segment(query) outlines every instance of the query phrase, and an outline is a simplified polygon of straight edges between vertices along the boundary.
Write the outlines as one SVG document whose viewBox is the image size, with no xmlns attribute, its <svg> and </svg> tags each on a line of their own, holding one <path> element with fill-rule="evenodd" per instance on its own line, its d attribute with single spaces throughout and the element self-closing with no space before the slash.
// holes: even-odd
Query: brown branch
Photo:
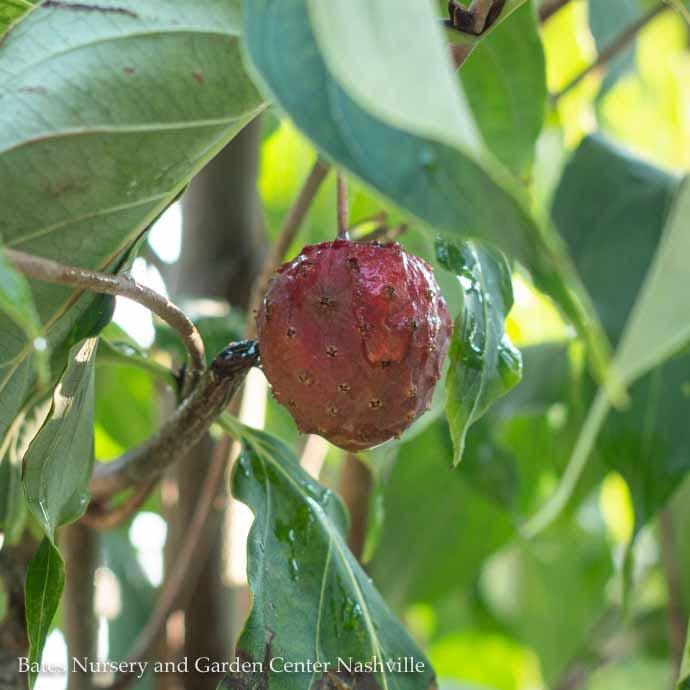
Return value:
<svg viewBox="0 0 690 690">
<path fill-rule="evenodd" d="M 538 11 L 538 17 L 541 24 L 545 23 L 547 21 L 561 9 L 571 1 L 569 0 L 544 0 Z"/>
<path fill-rule="evenodd" d="M 184 343 L 190 357 L 190 372 L 193 378 L 198 377 L 205 367 L 205 355 L 203 342 L 195 326 L 181 310 L 167 298 L 140 284 L 127 275 L 114 275 L 61 264 L 41 257 L 10 249 L 4 249 L 5 255 L 19 271 L 30 278 L 45 282 L 62 284 L 99 293 L 126 297 L 144 306 L 157 315 L 179 334 Z"/>
<path fill-rule="evenodd" d="M 289 211 L 279 232 L 278 238 L 266 260 L 260 273 L 254 284 L 249 304 L 249 315 L 246 334 L 246 338 L 253 338 L 256 334 L 256 328 L 253 316 L 258 310 L 271 278 L 276 269 L 281 263 L 285 254 L 294 240 L 316 196 L 330 169 L 330 165 L 322 159 L 318 158 L 307 177 L 298 195 Z"/>
<path fill-rule="evenodd" d="M 660 14 L 670 7 L 663 2 L 649 10 L 624 30 L 609 44 L 602 49 L 594 62 L 577 75 L 562 89 L 550 97 L 553 105 L 580 84 L 583 79 L 591 73 L 604 67 L 630 44 L 636 37 L 640 30 Z"/>
<path fill-rule="evenodd" d="M 242 341 L 232 344 L 217 357 L 193 390 L 152 438 L 114 461 L 97 465 L 90 484 L 91 495 L 97 500 L 111 497 L 117 492 L 158 478 L 165 469 L 196 445 L 239 388 L 248 370 L 259 362 L 258 346 L 255 341 Z"/>
<path fill-rule="evenodd" d="M 338 174 L 337 179 L 337 218 L 338 224 L 337 235 L 338 239 L 349 239 L 349 217 L 348 196 L 346 180 L 342 174 Z"/>
<path fill-rule="evenodd" d="M 199 498 L 185 537 L 177 556 L 169 578 L 164 583 L 151 616 L 133 644 L 128 660 L 131 669 L 139 662 L 148 661 L 154 653 L 169 616 L 174 611 L 184 606 L 196 583 L 205 563 L 212 541 L 206 531 L 206 526 L 214 504 L 218 489 L 222 482 L 226 466 L 230 458 L 225 444 L 219 444 L 215 450 L 211 463 L 208 467 Z M 122 690 L 135 680 L 134 672 L 119 674 L 106 690 Z"/>
<path fill-rule="evenodd" d="M 98 531 L 105 531 L 113 529 L 125 523 L 145 502 L 158 483 L 157 478 L 139 486 L 122 502 L 115 504 L 95 500 L 91 502 L 80 522 L 92 529 Z"/>
<path fill-rule="evenodd" d="M 671 508 L 668 508 L 661 513 L 659 527 L 660 533 L 661 559 L 668 590 L 667 623 L 669 643 L 676 672 L 679 672 L 684 655 L 687 624 L 687 618 L 684 608 L 682 579 L 681 572 L 677 557 L 677 545 Z"/>
</svg>

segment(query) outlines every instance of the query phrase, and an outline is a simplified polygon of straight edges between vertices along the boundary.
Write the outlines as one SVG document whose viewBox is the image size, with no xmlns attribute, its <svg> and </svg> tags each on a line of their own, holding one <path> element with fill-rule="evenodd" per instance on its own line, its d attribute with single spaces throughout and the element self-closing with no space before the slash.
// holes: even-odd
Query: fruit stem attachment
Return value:
<svg viewBox="0 0 690 690">
<path fill-rule="evenodd" d="M 337 209 L 338 229 L 337 238 L 349 240 L 349 217 L 348 200 L 347 185 L 344 177 L 340 172 L 337 176 Z"/>
</svg>

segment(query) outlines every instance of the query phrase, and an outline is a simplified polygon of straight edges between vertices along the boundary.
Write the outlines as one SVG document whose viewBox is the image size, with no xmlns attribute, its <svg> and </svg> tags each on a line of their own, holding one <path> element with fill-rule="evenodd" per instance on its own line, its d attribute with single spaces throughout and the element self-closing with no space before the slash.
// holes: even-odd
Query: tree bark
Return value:
<svg viewBox="0 0 690 690">
<path fill-rule="evenodd" d="M 26 674 L 19 674 L 18 657 L 28 657 L 29 643 L 25 626 L 25 610 L 24 583 L 27 567 L 37 547 L 36 543 L 27 532 L 24 539 L 15 546 L 4 546 L 0 551 L 0 585 L 6 599 L 6 609 L 4 617 L 0 622 L 0 690 L 24 690 L 27 686 Z"/>
<path fill-rule="evenodd" d="M 177 298 L 207 297 L 224 298 L 235 306 L 246 308 L 254 279 L 262 266 L 265 248 L 261 209 L 256 186 L 257 179 L 261 126 L 258 120 L 250 125 L 195 178 L 183 200 L 183 233 L 182 252 L 174 292 Z M 216 676 L 206 676 L 193 672 L 192 660 L 204 656 L 213 660 L 228 661 L 234 644 L 232 592 L 224 581 L 224 570 L 222 530 L 227 499 L 227 485 L 219 486 L 215 509 L 209 520 L 205 537 L 213 541 L 203 572 L 186 608 L 177 618 L 178 635 L 183 632 L 181 648 L 170 650 L 173 659 L 185 656 L 190 660 L 188 677 L 165 683 L 166 687 L 178 685 L 188 690 L 214 690 L 220 678 Z M 192 451 L 179 462 L 171 479 L 177 499 L 169 511 L 169 534 L 166 546 L 166 568 L 174 568 L 176 551 L 191 517 L 215 446 L 208 434 Z"/>
<path fill-rule="evenodd" d="M 63 596 L 63 627 L 67 645 L 69 658 L 96 660 L 97 646 L 97 623 L 94 611 L 94 579 L 99 556 L 98 550 L 99 538 L 98 533 L 81 523 L 76 523 L 61 529 L 60 544 L 66 566 L 65 588 Z M 68 690 L 92 690 L 92 675 L 87 672 L 69 672 Z"/>
</svg>

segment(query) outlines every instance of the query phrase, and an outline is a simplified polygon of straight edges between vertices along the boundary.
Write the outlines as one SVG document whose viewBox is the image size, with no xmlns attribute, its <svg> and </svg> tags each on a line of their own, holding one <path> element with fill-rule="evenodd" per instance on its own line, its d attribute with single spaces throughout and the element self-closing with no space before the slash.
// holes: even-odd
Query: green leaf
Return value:
<svg viewBox="0 0 690 690">
<path fill-rule="evenodd" d="M 171 4 L 148 0 L 121 0 L 116 11 L 88 7 L 80 2 L 43 3 L 12 29 L 0 46 L 0 233 L 5 245 L 61 262 L 108 271 L 117 270 L 141 234 L 198 171 L 264 106 L 242 65 L 239 46 L 240 0 L 183 0 Z M 31 344 L 10 318 L 0 316 L 0 439 L 29 395 L 34 382 Z M 98 298 L 60 286 L 31 281 L 34 300 L 48 343 L 54 350 L 67 339 L 74 325 Z"/>
<path fill-rule="evenodd" d="M 93 373 L 97 338 L 90 338 L 75 346 L 71 351 L 68 365 L 53 395 L 52 407 L 45 423 L 30 445 L 24 459 L 24 487 L 29 507 L 47 536 L 54 542 L 56 527 L 81 517 L 88 503 L 88 484 L 93 465 L 94 378 Z"/>
<path fill-rule="evenodd" d="M 606 48 L 624 32 L 626 28 L 634 23 L 642 13 L 642 8 L 639 0 L 588 0 L 588 13 L 590 28 L 599 53 Z M 630 46 L 613 56 L 607 66 L 601 90 L 601 96 L 611 89 L 619 78 L 634 67 L 635 61 L 635 41 Z"/>
<path fill-rule="evenodd" d="M 28 339 L 32 342 L 35 358 L 39 368 L 38 373 L 40 381 L 45 384 L 49 376 L 47 350 L 42 334 L 41 322 L 36 309 L 29 284 L 25 277 L 17 272 L 5 256 L 0 245 L 0 312 L 6 315 L 18 326 L 23 330 Z"/>
<path fill-rule="evenodd" d="M 458 72 L 465 95 L 487 147 L 517 176 L 527 176 L 534 158 L 536 142 L 544 124 L 547 94 L 544 52 L 533 7 L 528 1 L 486 37 L 481 40 Z"/>
<path fill-rule="evenodd" d="M 28 0 L 0 0 L 0 38 L 9 27 L 31 9 L 34 3 Z"/>
<path fill-rule="evenodd" d="M 606 585 L 614 571 L 609 547 L 604 529 L 586 531 L 574 523 L 568 523 L 533 542 L 518 541 L 499 555 L 488 564 L 482 579 L 482 587 L 492 609 L 505 625 L 516 632 L 522 643 L 530 646 L 539 656 L 546 687 L 557 687 L 556 681 L 574 656 L 591 647 L 595 651 L 601 648 L 602 639 L 593 639 L 593 630 L 606 611 Z M 555 610 L 560 611 L 558 616 L 552 615 Z"/>
<path fill-rule="evenodd" d="M 522 361 L 520 353 L 510 341 L 505 332 L 505 320 L 513 304 L 512 280 L 509 267 L 504 257 L 498 252 L 471 242 L 459 244 L 438 240 L 436 247 L 438 261 L 447 270 L 457 275 L 464 292 L 463 308 L 456 322 L 450 350 L 450 365 L 447 377 L 447 398 L 446 409 L 455 449 L 454 466 L 461 460 L 469 427 L 483 415 L 494 400 L 504 395 L 520 381 L 522 374 Z"/>
<path fill-rule="evenodd" d="M 413 603 L 426 602 L 436 605 L 453 591 L 465 591 L 470 588 L 486 558 L 500 549 L 515 535 L 511 516 L 475 487 L 465 464 L 456 472 L 449 471 L 449 466 L 453 452 L 445 424 L 438 421 L 400 448 L 396 463 L 383 487 L 383 503 L 385 511 L 382 533 L 369 569 L 387 600 L 400 610 Z M 469 448 L 467 461 L 474 461 L 474 450 Z M 420 539 L 420 526 L 424 526 L 424 538 Z M 488 452 L 490 460 L 497 460 L 492 452 Z"/>
<path fill-rule="evenodd" d="M 408 0 L 396 8 L 395 21 L 391 21 L 390 5 L 382 0 L 341 3 L 305 2 L 301 0 L 257 0 L 247 4 L 245 15 L 247 52 L 267 91 L 325 154 L 406 211 L 439 230 L 493 244 L 522 261 L 575 324 L 588 343 L 594 369 L 603 380 L 608 360 L 607 348 L 587 296 L 568 259 L 558 237 L 547 221 L 534 218 L 525 189 L 486 151 L 468 107 L 452 80 L 445 44 L 427 4 Z M 611 393 L 619 399 L 622 393 L 614 380 L 609 380 Z"/>
<path fill-rule="evenodd" d="M 8 543 L 12 543 L 19 537 L 23 527 L 26 508 L 21 482 L 21 456 L 18 451 L 20 427 L 24 420 L 24 416 L 20 415 L 0 446 L 0 532 Z"/>
<path fill-rule="evenodd" d="M 677 690 L 690 690 L 690 624 L 689 626 L 686 641 L 686 645 L 684 657 L 678 682 Z"/>
<path fill-rule="evenodd" d="M 365 671 L 357 676 L 357 682 L 372 687 L 404 689 L 428 688 L 433 684 L 434 674 L 428 662 L 398 622 L 346 546 L 347 513 L 338 498 L 307 475 L 290 449 L 280 441 L 264 433 L 245 428 L 231 418 L 225 417 L 222 424 L 232 435 L 243 439 L 246 447 L 233 472 L 233 493 L 251 508 L 255 516 L 248 543 L 248 574 L 252 597 L 252 609 L 238 644 L 238 651 L 243 659 L 265 662 L 263 673 L 252 674 L 241 680 L 267 688 L 302 689 L 328 677 L 324 668 L 315 672 L 278 674 L 269 670 L 267 660 L 276 656 L 292 662 L 309 660 L 329 662 L 329 671 L 348 685 L 356 675 L 338 666 L 338 658 L 362 662 L 393 662 L 400 657 L 411 657 L 423 666 L 418 672 L 398 673 L 388 670 Z"/>
<path fill-rule="evenodd" d="M 594 297 L 600 317 L 613 341 L 619 343 L 613 363 L 627 386 L 676 356 L 690 341 L 690 282 L 685 260 L 690 250 L 690 186 L 609 145 L 605 140 L 596 137 L 584 140 L 566 169 L 554 202 L 554 215 L 571 248 L 572 254 Z M 637 496 L 636 507 L 643 522 L 653 514 L 690 466 L 687 459 L 688 430 L 682 419 L 687 417 L 687 396 L 682 392 L 688 357 L 679 357 L 635 385 L 630 408 L 612 413 L 609 425 L 603 426 L 611 411 L 605 394 L 600 390 L 593 401 L 560 486 L 544 508 L 525 528 L 526 534 L 535 534 L 552 522 L 570 498 L 604 426 L 604 458 L 629 479 Z M 650 471 L 656 479 L 650 482 Z"/>
<path fill-rule="evenodd" d="M 40 662 L 47 635 L 58 607 L 65 581 L 64 563 L 58 551 L 48 538 L 44 538 L 28 567 L 25 584 L 26 615 L 27 631 L 30 644 L 29 661 L 32 665 Z M 37 674 L 30 670 L 29 675 L 29 683 L 32 688 Z"/>
</svg>

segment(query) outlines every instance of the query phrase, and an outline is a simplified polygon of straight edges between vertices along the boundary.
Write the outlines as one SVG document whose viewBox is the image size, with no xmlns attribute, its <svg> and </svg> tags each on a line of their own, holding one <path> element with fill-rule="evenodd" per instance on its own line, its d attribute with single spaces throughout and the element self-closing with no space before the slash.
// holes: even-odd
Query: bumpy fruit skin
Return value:
<svg viewBox="0 0 690 690">
<path fill-rule="evenodd" d="M 367 244 L 338 240 L 305 247 L 297 258 L 281 267 L 271 282 L 257 316 L 257 328 L 263 369 L 278 401 L 289 409 L 302 432 L 319 434 L 341 448 L 354 451 L 370 448 L 400 434 L 428 407 L 447 352 L 452 325 L 445 302 L 428 263 L 406 252 L 397 244 Z"/>
</svg>

